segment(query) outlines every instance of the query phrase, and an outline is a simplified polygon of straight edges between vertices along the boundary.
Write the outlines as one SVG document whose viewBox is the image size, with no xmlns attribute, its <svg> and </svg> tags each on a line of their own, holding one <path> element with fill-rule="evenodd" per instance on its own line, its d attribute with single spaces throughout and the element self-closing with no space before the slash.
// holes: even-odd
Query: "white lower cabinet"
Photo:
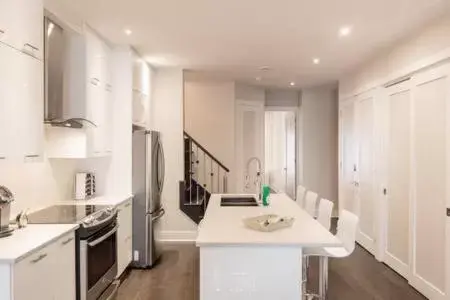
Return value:
<svg viewBox="0 0 450 300">
<path fill-rule="evenodd" d="M 117 250 L 117 258 L 118 268 L 117 277 L 119 277 L 130 263 L 131 263 L 132 259 L 132 199 L 130 199 L 119 206 L 118 219 L 119 226 L 117 238 L 118 249 Z"/>
<path fill-rule="evenodd" d="M 11 283 L 13 294 L 11 300 L 27 300 L 31 299 L 36 300 L 74 300 L 76 296 L 75 247 L 75 235 L 73 232 L 64 236 L 53 243 L 35 252 L 12 266 L 12 285 Z"/>
</svg>

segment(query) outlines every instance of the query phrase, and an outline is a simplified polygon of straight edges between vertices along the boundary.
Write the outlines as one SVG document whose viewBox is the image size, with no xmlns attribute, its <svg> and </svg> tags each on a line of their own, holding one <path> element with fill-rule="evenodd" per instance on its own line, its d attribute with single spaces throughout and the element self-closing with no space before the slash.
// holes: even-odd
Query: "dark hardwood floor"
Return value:
<svg viewBox="0 0 450 300">
<path fill-rule="evenodd" d="M 192 244 L 166 245 L 161 262 L 151 270 L 132 270 L 119 289 L 118 300 L 198 300 L 199 272 L 199 256 L 197 248 Z M 330 259 L 328 300 L 335 300 L 421 300 L 427 299 L 409 286 L 405 279 L 383 264 L 376 261 L 373 256 L 358 245 L 355 251 L 348 259 Z M 314 291 L 317 281 L 317 262 L 314 258 L 311 262 L 310 283 L 309 287 Z"/>
</svg>

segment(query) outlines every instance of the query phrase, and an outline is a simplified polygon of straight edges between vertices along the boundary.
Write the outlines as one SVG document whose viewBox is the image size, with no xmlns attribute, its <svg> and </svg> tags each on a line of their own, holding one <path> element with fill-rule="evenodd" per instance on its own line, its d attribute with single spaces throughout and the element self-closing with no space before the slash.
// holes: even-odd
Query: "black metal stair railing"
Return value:
<svg viewBox="0 0 450 300">
<path fill-rule="evenodd" d="M 228 175 L 230 170 L 198 142 L 184 131 L 184 181 L 180 187 L 180 207 L 194 222 L 199 223 L 203 216 L 209 201 L 211 194 L 216 193 L 227 194 L 228 186 Z"/>
</svg>

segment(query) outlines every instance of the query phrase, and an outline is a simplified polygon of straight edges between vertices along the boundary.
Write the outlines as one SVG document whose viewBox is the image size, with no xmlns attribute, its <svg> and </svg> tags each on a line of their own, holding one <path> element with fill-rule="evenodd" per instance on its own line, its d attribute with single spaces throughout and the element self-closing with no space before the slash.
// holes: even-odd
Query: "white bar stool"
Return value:
<svg viewBox="0 0 450 300">
<path fill-rule="evenodd" d="M 317 205 L 318 195 L 317 193 L 311 191 L 307 191 L 305 198 L 305 206 L 304 208 L 306 212 L 310 215 L 315 218 L 316 216 L 316 209 Z"/>
<path fill-rule="evenodd" d="M 299 185 L 297 186 L 296 195 L 296 201 L 299 206 L 303 208 L 304 208 L 305 203 L 304 203 L 306 191 L 307 191 L 305 187 L 301 185 Z"/>
<path fill-rule="evenodd" d="M 343 244 L 343 247 L 328 247 L 316 249 L 304 249 L 304 255 L 308 257 L 313 256 L 319 256 L 319 262 L 320 273 L 319 278 L 319 290 L 318 294 L 307 294 L 306 291 L 307 279 L 304 283 L 304 299 L 312 299 L 317 298 L 323 300 L 325 300 L 328 287 L 328 258 L 344 258 L 351 255 L 355 248 L 356 236 L 359 220 L 357 216 L 345 210 L 342 210 L 339 218 L 336 237 L 340 239 Z"/>
</svg>

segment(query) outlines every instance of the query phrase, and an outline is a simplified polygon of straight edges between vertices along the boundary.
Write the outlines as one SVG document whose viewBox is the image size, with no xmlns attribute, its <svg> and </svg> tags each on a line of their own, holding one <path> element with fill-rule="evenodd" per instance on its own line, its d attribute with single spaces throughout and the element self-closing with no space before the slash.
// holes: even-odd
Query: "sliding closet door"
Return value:
<svg viewBox="0 0 450 300">
<path fill-rule="evenodd" d="M 411 272 L 410 283 L 426 296 L 431 299 L 445 299 L 446 254 L 450 249 L 446 249 L 446 205 L 448 197 L 448 151 L 448 109 L 450 99 L 449 95 L 450 83 L 447 66 L 442 66 L 425 72 L 413 77 L 414 86 L 413 93 L 413 120 L 412 187 L 412 232 L 411 236 L 412 242 L 411 253 Z"/>
<path fill-rule="evenodd" d="M 372 91 L 359 96 L 355 107 L 356 111 L 355 118 L 356 122 L 355 127 L 357 146 L 356 183 L 356 211 L 360 219 L 360 229 L 357 237 L 357 241 L 370 252 L 374 253 L 375 247 L 375 216 L 376 208 L 374 204 L 374 152 L 375 148 L 374 135 L 374 110 L 375 92 Z"/>
<path fill-rule="evenodd" d="M 388 105 L 388 115 L 387 163 L 387 173 L 385 225 L 386 235 L 386 239 L 383 258 L 386 263 L 403 276 L 407 277 L 409 260 L 409 238 L 410 206 L 410 148 L 411 98 L 411 83 L 409 80 L 400 84 L 386 89 Z"/>
<path fill-rule="evenodd" d="M 352 212 L 356 214 L 357 212 L 357 206 L 355 200 L 355 180 L 356 162 L 355 139 L 354 125 L 355 117 L 354 100 L 353 98 L 341 106 L 340 111 L 340 177 L 339 181 L 340 185 L 339 190 L 339 208 L 340 210 L 344 209 Z"/>
</svg>

